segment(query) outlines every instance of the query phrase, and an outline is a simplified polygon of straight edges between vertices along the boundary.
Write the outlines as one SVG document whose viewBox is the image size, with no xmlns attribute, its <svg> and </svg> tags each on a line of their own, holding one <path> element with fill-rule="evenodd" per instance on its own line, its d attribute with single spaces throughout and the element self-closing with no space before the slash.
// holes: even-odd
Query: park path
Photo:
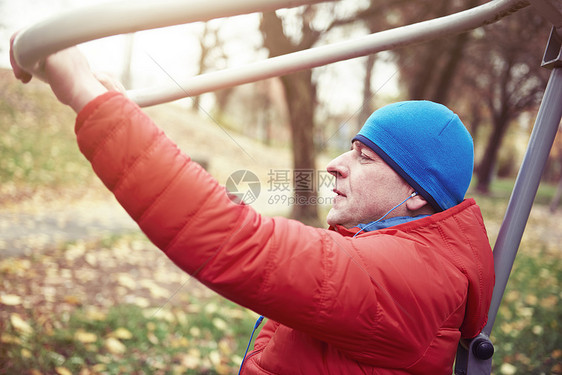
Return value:
<svg viewBox="0 0 562 375">
<path fill-rule="evenodd" d="M 42 202 L 25 202 L 21 204 L 0 208 L 0 258 L 29 255 L 35 252 L 77 240 L 93 240 L 116 234 L 140 230 L 136 224 L 116 201 L 113 197 L 89 197 L 82 199 L 66 199 L 62 197 L 54 201 Z"/>
</svg>

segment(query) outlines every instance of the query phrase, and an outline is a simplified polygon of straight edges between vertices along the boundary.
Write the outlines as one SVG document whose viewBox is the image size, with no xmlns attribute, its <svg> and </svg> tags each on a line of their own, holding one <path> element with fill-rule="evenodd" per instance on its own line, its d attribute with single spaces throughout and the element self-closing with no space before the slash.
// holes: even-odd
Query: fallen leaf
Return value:
<svg viewBox="0 0 562 375">
<path fill-rule="evenodd" d="M 126 346 L 117 339 L 113 337 L 110 337 L 105 340 L 105 347 L 110 353 L 115 354 L 123 354 L 126 350 Z"/>
<path fill-rule="evenodd" d="M 159 340 L 152 332 L 148 332 L 147 337 L 150 342 L 155 345 L 159 344 Z"/>
<path fill-rule="evenodd" d="M 200 366 L 201 360 L 200 352 L 196 349 L 192 349 L 187 353 L 182 355 L 181 358 L 181 364 L 184 366 L 189 369 L 195 369 Z"/>
<path fill-rule="evenodd" d="M 25 348 L 22 348 L 20 352 L 22 357 L 28 359 L 32 357 L 32 355 L 31 351 Z"/>
<path fill-rule="evenodd" d="M 135 289 L 137 284 L 133 278 L 129 275 L 125 273 L 121 273 L 117 275 L 117 280 L 119 284 L 129 289 L 133 290 Z"/>
<path fill-rule="evenodd" d="M 8 294 L 0 296 L 0 303 L 5 304 L 3 305 L 14 306 L 19 305 L 22 303 L 22 299 L 20 296 L 11 294 Z"/>
<path fill-rule="evenodd" d="M 62 375 L 72 375 L 72 372 L 66 368 L 64 367 L 56 367 L 55 371 L 56 369 L 57 374 Z"/>
<path fill-rule="evenodd" d="M 198 337 L 201 336 L 201 332 L 200 328 L 196 327 L 191 327 L 189 330 L 190 335 L 194 337 Z"/>
<path fill-rule="evenodd" d="M 218 351 L 211 351 L 208 356 L 209 356 L 209 359 L 211 362 L 215 367 L 219 365 L 221 361 L 220 358 L 220 353 L 219 355 Z"/>
<path fill-rule="evenodd" d="M 9 334 L 5 333 L 3 333 L 0 337 L 0 342 L 6 344 L 21 344 L 21 340 L 19 338 Z"/>
<path fill-rule="evenodd" d="M 33 330 L 31 326 L 21 318 L 18 314 L 14 313 L 13 312 L 10 316 L 10 320 L 13 327 L 18 331 L 29 334 L 33 332 Z"/>
<path fill-rule="evenodd" d="M 80 298 L 80 297 L 72 295 L 66 295 L 64 298 L 64 302 L 71 305 L 80 305 L 82 302 Z"/>
<path fill-rule="evenodd" d="M 508 363 L 503 363 L 500 368 L 500 373 L 506 375 L 512 375 L 516 373 L 517 372 L 517 368 L 514 366 Z"/>
<path fill-rule="evenodd" d="M 125 328 L 120 327 L 108 334 L 109 337 L 113 337 L 119 339 L 125 339 L 123 340 L 131 339 L 133 336 L 131 332 Z"/>
<path fill-rule="evenodd" d="M 100 363 L 99 364 L 95 364 L 92 368 L 92 371 L 94 371 L 94 373 L 99 373 L 104 372 L 107 368 L 106 364 Z"/>
<path fill-rule="evenodd" d="M 218 318 L 214 318 L 212 321 L 213 325 L 220 331 L 226 331 L 228 327 L 228 324 L 222 319 Z"/>
<path fill-rule="evenodd" d="M 74 337 L 76 340 L 80 342 L 85 344 L 89 343 L 93 343 L 97 341 L 98 338 L 96 334 L 82 330 L 79 330 L 75 332 Z"/>
<path fill-rule="evenodd" d="M 87 319 L 91 320 L 100 321 L 104 321 L 107 317 L 105 312 L 102 311 L 95 307 L 91 307 L 93 308 L 89 308 L 86 312 L 86 315 Z"/>
<path fill-rule="evenodd" d="M 140 281 L 140 285 L 148 289 L 153 297 L 156 298 L 164 298 L 169 297 L 170 293 L 169 291 L 163 288 L 158 285 L 153 281 L 151 280 L 145 279 Z"/>
</svg>

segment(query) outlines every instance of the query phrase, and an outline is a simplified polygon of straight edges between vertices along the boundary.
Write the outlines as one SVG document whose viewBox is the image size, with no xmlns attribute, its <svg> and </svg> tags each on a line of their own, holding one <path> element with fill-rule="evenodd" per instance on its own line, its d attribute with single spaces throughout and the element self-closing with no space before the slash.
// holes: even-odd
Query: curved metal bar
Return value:
<svg viewBox="0 0 562 375">
<path fill-rule="evenodd" d="M 380 32 L 352 40 L 327 45 L 272 58 L 243 66 L 196 76 L 178 83 L 173 82 L 166 86 L 129 91 L 128 95 L 141 106 L 150 106 L 221 89 L 316 67 L 339 61 L 371 54 L 466 31 L 494 22 L 530 4 L 527 0 L 492 0 L 486 4 L 448 16 Z M 320 2 L 321 0 L 198 0 L 188 4 L 180 0 L 154 0 L 142 2 L 128 0 L 116 3 L 106 4 L 69 12 L 38 24 L 19 34 L 14 43 L 14 54 L 18 64 L 37 75 L 40 71 L 37 66 L 41 60 L 50 54 L 73 45 L 107 36 L 190 22 L 206 20 L 233 15 Z M 71 34 L 64 30 L 74 30 Z M 94 23 L 92 19 L 100 20 Z"/>
<path fill-rule="evenodd" d="M 156 87 L 129 91 L 129 97 L 141 106 L 150 106 L 221 89 L 316 67 L 339 61 L 367 55 L 441 37 L 446 34 L 460 33 L 493 23 L 506 16 L 529 5 L 527 0 L 494 0 L 480 6 L 451 15 L 435 19 L 372 34 L 356 39 L 327 45 L 276 57 L 242 66 L 204 74 L 192 77 L 179 83 L 173 82 L 166 86 Z"/>
<path fill-rule="evenodd" d="M 122 0 L 67 11 L 32 26 L 19 33 L 14 42 L 14 56 L 18 64 L 28 71 L 37 74 L 40 61 L 49 55 L 66 48 L 85 42 L 109 36 L 157 28 L 255 12 L 260 12 L 311 4 L 326 0 L 187 0 Z"/>
</svg>

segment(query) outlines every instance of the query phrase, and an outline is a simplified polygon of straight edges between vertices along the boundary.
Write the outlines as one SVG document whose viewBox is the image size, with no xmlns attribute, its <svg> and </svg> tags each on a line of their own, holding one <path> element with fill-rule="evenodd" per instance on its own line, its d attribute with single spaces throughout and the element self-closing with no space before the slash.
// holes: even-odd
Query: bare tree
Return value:
<svg viewBox="0 0 562 375">
<path fill-rule="evenodd" d="M 486 27 L 482 38 L 475 42 L 469 50 L 470 63 L 465 65 L 466 83 L 472 82 L 468 100 L 484 102 L 490 116 L 492 130 L 483 155 L 477 169 L 477 191 L 488 192 L 490 183 L 493 178 L 499 150 L 509 125 L 523 112 L 536 109 L 541 100 L 548 77 L 548 71 L 539 67 L 549 30 L 548 24 L 529 7 L 495 24 Z"/>
<path fill-rule="evenodd" d="M 294 170 L 315 170 L 315 148 L 313 135 L 314 113 L 316 102 L 316 86 L 312 79 L 312 73 L 309 69 L 281 77 L 289 112 Z M 269 50 L 270 56 L 277 56 L 309 48 L 318 40 L 321 32 L 313 29 L 310 22 L 313 16 L 314 7 L 307 7 L 302 13 L 302 38 L 299 42 L 292 41 L 283 28 L 283 20 L 274 12 L 264 13 L 262 17 L 261 30 L 264 36 L 264 46 Z M 305 204 L 296 204 L 292 206 L 291 216 L 311 225 L 319 225 L 317 205 L 309 203 L 315 202 L 317 192 L 315 188 L 304 191 L 295 190 L 295 201 Z"/>
<path fill-rule="evenodd" d="M 228 58 L 223 47 L 223 42 L 219 36 L 220 24 L 216 24 L 211 22 L 206 22 L 204 25 L 203 32 L 199 38 L 200 52 L 198 63 L 199 69 L 197 75 L 203 74 L 208 71 L 210 67 L 215 67 L 218 65 L 226 66 Z M 232 88 L 226 88 L 215 92 L 216 106 L 219 118 L 227 104 L 228 100 L 234 89 Z M 192 99 L 192 108 L 198 110 L 200 106 L 200 96 L 194 96 Z"/>
<path fill-rule="evenodd" d="M 406 86 L 409 99 L 424 99 L 446 104 L 451 98 L 451 91 L 455 81 L 455 77 L 463 60 L 465 51 L 470 42 L 470 33 L 465 33 L 455 36 L 447 36 L 415 46 L 409 46 L 396 51 L 397 62 L 399 66 L 403 84 Z M 478 5 L 480 0 L 466 0 L 455 2 L 445 0 L 433 1 L 424 0 L 402 6 L 396 10 L 402 23 L 409 24 L 439 17 Z"/>
</svg>

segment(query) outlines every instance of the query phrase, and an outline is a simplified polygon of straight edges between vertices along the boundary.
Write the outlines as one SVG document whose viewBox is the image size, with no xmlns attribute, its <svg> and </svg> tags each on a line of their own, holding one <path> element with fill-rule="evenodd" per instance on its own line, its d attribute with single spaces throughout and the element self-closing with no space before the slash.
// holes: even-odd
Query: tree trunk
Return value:
<svg viewBox="0 0 562 375">
<path fill-rule="evenodd" d="M 315 165 L 314 122 L 314 115 L 316 96 L 315 87 L 312 81 L 312 72 L 309 70 L 284 76 L 281 79 L 288 107 L 291 131 L 293 163 L 294 201 L 291 210 L 291 217 L 309 225 L 320 226 L 317 205 L 317 186 L 313 184 L 310 189 L 301 189 L 295 178 L 303 173 L 312 173 L 312 176 L 317 176 Z M 281 21 L 274 12 L 265 12 L 262 17 L 261 29 L 264 36 L 264 45 L 269 51 L 272 57 L 294 52 L 300 48 L 308 48 L 315 40 L 312 35 L 308 35 L 307 44 L 294 45 L 289 37 L 285 35 Z"/>
<path fill-rule="evenodd" d="M 494 116 L 494 126 L 493 131 L 487 143 L 486 149 L 477 169 L 477 177 L 478 181 L 476 189 L 482 193 L 489 193 L 490 184 L 493 178 L 494 170 L 498 158 L 498 154 L 505 134 L 508 128 L 510 120 L 510 117 L 505 110 L 500 116 Z"/>
<path fill-rule="evenodd" d="M 309 188 L 299 188 L 296 179 L 301 172 L 307 174 L 317 175 L 315 165 L 315 149 L 313 136 L 314 106 L 315 96 L 311 81 L 311 71 L 305 71 L 286 76 L 281 79 L 286 95 L 289 112 L 291 132 L 293 164 L 294 169 L 293 180 L 295 204 L 292 206 L 291 217 L 310 225 L 320 226 L 316 202 L 317 188 L 313 183 Z"/>
<path fill-rule="evenodd" d="M 451 89 L 457 69 L 462 60 L 464 49 L 469 39 L 469 33 L 462 33 L 454 39 L 454 45 L 448 50 L 448 59 L 440 74 L 439 79 L 435 87 L 431 100 L 446 105 L 449 98 L 450 89 Z"/>
<path fill-rule="evenodd" d="M 363 84 L 363 96 L 362 105 L 360 113 L 358 117 L 357 126 L 357 131 L 359 131 L 365 122 L 372 113 L 373 107 L 371 100 L 373 96 L 371 88 L 371 81 L 375 64 L 377 58 L 375 54 L 370 54 L 365 61 L 365 74 Z"/>
</svg>

